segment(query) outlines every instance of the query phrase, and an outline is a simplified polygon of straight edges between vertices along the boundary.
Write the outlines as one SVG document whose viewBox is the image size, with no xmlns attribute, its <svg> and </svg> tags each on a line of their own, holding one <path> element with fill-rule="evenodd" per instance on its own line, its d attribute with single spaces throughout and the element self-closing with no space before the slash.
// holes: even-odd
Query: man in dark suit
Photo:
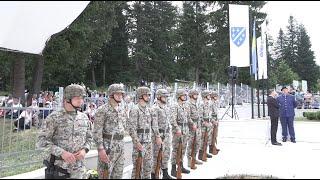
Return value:
<svg viewBox="0 0 320 180">
<path fill-rule="evenodd" d="M 268 115 L 270 116 L 271 122 L 271 141 L 272 145 L 279 145 L 281 146 L 282 144 L 278 142 L 277 141 L 276 137 L 278 125 L 279 115 L 279 105 L 276 99 L 277 95 L 277 92 L 273 90 L 269 90 L 268 95 L 269 93 L 268 99 L 267 97 Z"/>
<path fill-rule="evenodd" d="M 289 92 L 288 88 L 284 86 L 281 90 L 283 93 L 282 95 L 277 98 L 277 100 L 280 106 L 280 118 L 282 129 L 282 141 L 285 142 L 287 141 L 287 137 L 288 133 L 287 129 L 289 129 L 290 139 L 292 143 L 296 143 L 295 136 L 294 125 L 293 123 L 295 114 L 294 110 L 297 106 L 294 96 L 290 95 Z"/>
</svg>

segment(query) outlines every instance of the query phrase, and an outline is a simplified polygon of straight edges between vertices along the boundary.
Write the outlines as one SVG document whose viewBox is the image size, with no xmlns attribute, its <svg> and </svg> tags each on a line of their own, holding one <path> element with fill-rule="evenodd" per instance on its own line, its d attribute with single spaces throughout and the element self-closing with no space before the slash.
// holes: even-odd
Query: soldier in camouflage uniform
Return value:
<svg viewBox="0 0 320 180">
<path fill-rule="evenodd" d="M 208 133 L 206 134 L 208 135 L 207 140 L 208 138 L 207 145 L 208 145 L 210 141 L 210 135 L 212 131 L 211 116 L 210 97 L 210 91 L 208 90 L 204 90 L 201 94 L 202 98 L 202 102 L 200 105 L 202 119 L 201 124 L 202 133 L 204 136 L 204 132 L 207 130 Z M 212 156 L 211 155 L 207 153 L 207 148 L 209 146 L 203 147 L 204 139 L 204 137 L 202 137 L 202 139 L 199 154 L 199 159 L 203 160 L 202 157 L 203 157 L 203 153 L 206 153 L 206 154 L 208 158 L 212 158 Z"/>
<path fill-rule="evenodd" d="M 172 107 L 171 112 L 172 116 L 171 121 L 173 138 L 172 142 L 173 146 L 173 150 L 171 156 L 172 169 L 171 170 L 171 176 L 177 177 L 177 154 L 180 138 L 182 141 L 182 162 L 187 148 L 188 132 L 188 125 L 190 118 L 189 119 L 190 114 L 188 106 L 186 102 L 187 100 L 187 92 L 183 89 L 178 89 L 176 93 L 176 97 L 178 100 L 178 104 L 176 104 Z M 182 164 L 182 173 L 190 174 L 190 171 L 184 168 L 183 163 Z"/>
<path fill-rule="evenodd" d="M 124 89 L 123 84 L 113 84 L 109 86 L 108 91 L 109 100 L 107 104 L 99 107 L 95 115 L 95 121 L 93 133 L 93 137 L 97 146 L 99 155 L 98 162 L 98 168 L 99 178 L 104 179 L 108 178 L 115 179 L 121 179 L 123 174 L 124 164 L 124 139 L 126 127 L 126 113 L 120 104 L 123 98 L 125 92 Z M 109 172 L 109 177 L 106 177 L 106 172 Z"/>
<path fill-rule="evenodd" d="M 172 142 L 171 141 L 170 114 L 170 110 L 167 104 L 169 94 L 167 90 L 165 89 L 158 89 L 156 92 L 156 96 L 157 100 L 155 104 L 153 105 L 152 110 L 152 116 L 154 120 L 158 122 L 159 130 L 160 135 L 163 142 L 162 145 L 162 151 L 163 155 L 161 164 L 161 168 L 163 173 L 163 179 L 173 179 L 169 176 L 168 171 L 168 164 L 170 156 Z M 155 180 L 155 171 L 157 163 L 157 158 L 160 148 L 154 142 L 153 151 L 153 166 L 151 178 Z"/>
<path fill-rule="evenodd" d="M 218 94 L 215 92 L 211 92 L 211 122 L 213 126 L 213 130 L 211 132 L 214 136 L 214 141 L 216 145 L 217 143 L 218 127 L 219 123 L 217 115 L 218 113 L 219 104 L 218 99 Z M 216 148 L 216 152 L 213 152 L 212 143 L 212 134 L 210 134 L 209 143 L 209 152 L 213 154 L 216 154 L 221 150 Z"/>
<path fill-rule="evenodd" d="M 83 98 L 86 94 L 84 87 L 76 84 L 71 84 L 65 88 L 64 95 L 64 107 L 60 110 L 52 112 L 46 119 L 42 125 L 38 138 L 38 142 L 37 144 L 38 148 L 43 149 L 47 154 L 46 160 L 50 161 L 51 157 L 55 157 L 54 165 L 58 168 L 58 178 L 77 178 L 75 179 L 87 178 L 85 174 L 86 170 L 84 163 L 84 159 L 91 146 L 93 140 L 91 130 L 91 125 L 87 115 L 79 111 L 78 110 L 83 102 Z M 68 173 L 63 173 L 66 169 Z"/>
<path fill-rule="evenodd" d="M 192 148 L 192 144 L 195 134 L 196 136 L 196 142 L 195 146 L 194 155 L 192 156 L 196 157 L 196 155 L 199 150 L 201 142 L 201 121 L 202 117 L 201 116 L 200 109 L 198 106 L 197 102 L 198 96 L 199 94 L 197 90 L 193 89 L 189 91 L 189 95 L 190 99 L 188 103 L 190 115 L 189 124 L 189 131 L 188 150 L 188 167 L 192 168 L 191 167 L 191 159 L 192 155 L 191 154 Z M 196 160 L 195 164 L 201 164 L 203 163 L 197 160 Z M 195 165 L 194 169 L 198 168 Z"/>
<path fill-rule="evenodd" d="M 150 99 L 151 93 L 149 87 L 139 87 L 136 91 L 137 96 L 138 100 L 138 104 L 133 107 L 129 114 L 128 124 L 129 128 L 129 132 L 133 142 L 133 152 L 132 156 L 133 166 L 132 175 L 132 179 L 135 179 L 136 163 L 136 159 L 141 151 L 143 155 L 141 174 L 140 178 L 145 179 L 150 179 L 153 163 L 152 140 L 152 136 L 154 136 L 157 145 L 160 146 L 162 142 L 159 132 L 157 122 L 152 119 L 151 112 L 150 108 L 148 106 Z"/>
</svg>

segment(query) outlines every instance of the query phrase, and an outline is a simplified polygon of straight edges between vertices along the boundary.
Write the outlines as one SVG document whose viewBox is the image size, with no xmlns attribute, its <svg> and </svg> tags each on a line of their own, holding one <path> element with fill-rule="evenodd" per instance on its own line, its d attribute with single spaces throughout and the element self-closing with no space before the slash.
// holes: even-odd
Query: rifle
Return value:
<svg viewBox="0 0 320 180">
<path fill-rule="evenodd" d="M 191 169 L 195 169 L 196 167 L 195 168 L 196 157 L 194 156 L 196 156 L 195 152 L 196 138 L 196 132 L 195 130 L 194 137 L 192 143 L 191 158 Z"/>
<path fill-rule="evenodd" d="M 181 138 L 183 137 L 180 137 L 178 148 L 177 157 L 178 157 L 177 160 L 177 179 L 181 179 L 182 177 L 182 140 Z"/>
<path fill-rule="evenodd" d="M 162 154 L 163 148 L 161 143 L 161 146 L 159 150 L 157 158 L 157 162 L 155 172 L 155 178 L 158 179 L 159 179 L 160 174 L 160 170 L 162 159 Z"/>
<path fill-rule="evenodd" d="M 218 153 L 218 151 L 216 145 L 216 139 L 217 129 L 215 129 L 219 127 L 214 125 L 213 124 L 214 129 L 213 127 L 212 138 L 212 144 L 211 142 L 212 146 L 212 153 L 213 155 L 217 155 Z"/>
<path fill-rule="evenodd" d="M 110 164 L 106 163 L 105 162 L 106 168 L 105 167 L 102 175 L 102 179 L 110 179 L 109 165 Z M 109 156 L 109 155 L 111 151 L 111 150 L 109 147 L 106 152 L 107 155 Z"/>
<path fill-rule="evenodd" d="M 136 168 L 135 175 L 135 179 L 140 179 L 141 177 L 141 173 L 142 165 L 143 155 L 142 151 L 139 151 L 138 156 L 136 160 Z"/>
<path fill-rule="evenodd" d="M 208 137 L 207 132 L 207 127 L 205 127 L 204 140 L 203 145 L 203 149 L 202 160 L 206 162 L 207 160 L 207 155 L 206 151 L 207 147 L 207 137 L 208 139 L 207 135 Z"/>
</svg>

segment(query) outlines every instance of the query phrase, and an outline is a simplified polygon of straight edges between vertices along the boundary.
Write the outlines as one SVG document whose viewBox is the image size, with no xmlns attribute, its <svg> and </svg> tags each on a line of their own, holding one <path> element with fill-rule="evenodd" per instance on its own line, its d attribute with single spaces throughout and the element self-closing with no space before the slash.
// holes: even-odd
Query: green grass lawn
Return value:
<svg viewBox="0 0 320 180">
<path fill-rule="evenodd" d="M 14 175 L 27 172 L 38 169 L 43 167 L 42 162 L 43 159 L 42 152 L 36 149 L 37 134 L 38 130 L 34 127 L 28 130 L 17 132 L 13 132 L 14 127 L 13 120 L 1 118 L 0 121 L 0 178 L 3 177 Z"/>
</svg>

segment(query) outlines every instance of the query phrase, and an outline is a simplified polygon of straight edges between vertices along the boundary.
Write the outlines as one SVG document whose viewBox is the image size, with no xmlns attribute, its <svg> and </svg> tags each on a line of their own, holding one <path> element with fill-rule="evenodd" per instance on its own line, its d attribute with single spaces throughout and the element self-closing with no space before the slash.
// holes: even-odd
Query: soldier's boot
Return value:
<svg viewBox="0 0 320 180">
<path fill-rule="evenodd" d="M 166 168 L 167 169 L 162 169 L 163 174 L 162 179 L 173 179 L 168 173 L 168 169 Z"/>
<path fill-rule="evenodd" d="M 183 163 L 182 166 L 182 170 L 181 168 L 182 172 L 182 173 L 187 174 L 191 173 L 190 172 L 190 171 L 184 168 Z"/>
<path fill-rule="evenodd" d="M 211 155 L 207 153 L 207 158 L 212 158 L 212 155 Z"/>
<path fill-rule="evenodd" d="M 174 164 L 172 164 L 171 172 L 171 176 L 176 177 L 177 175 L 176 165 Z"/>
<path fill-rule="evenodd" d="M 193 167 L 192 164 L 191 161 L 192 163 L 192 158 L 190 156 L 188 159 L 188 167 L 194 170 L 198 168 L 194 165 Z"/>
<path fill-rule="evenodd" d="M 151 173 L 151 179 L 157 179 L 155 177 L 155 173 Z"/>
<path fill-rule="evenodd" d="M 196 159 L 196 160 L 195 164 L 200 165 L 204 164 L 200 161 Z"/>
</svg>

